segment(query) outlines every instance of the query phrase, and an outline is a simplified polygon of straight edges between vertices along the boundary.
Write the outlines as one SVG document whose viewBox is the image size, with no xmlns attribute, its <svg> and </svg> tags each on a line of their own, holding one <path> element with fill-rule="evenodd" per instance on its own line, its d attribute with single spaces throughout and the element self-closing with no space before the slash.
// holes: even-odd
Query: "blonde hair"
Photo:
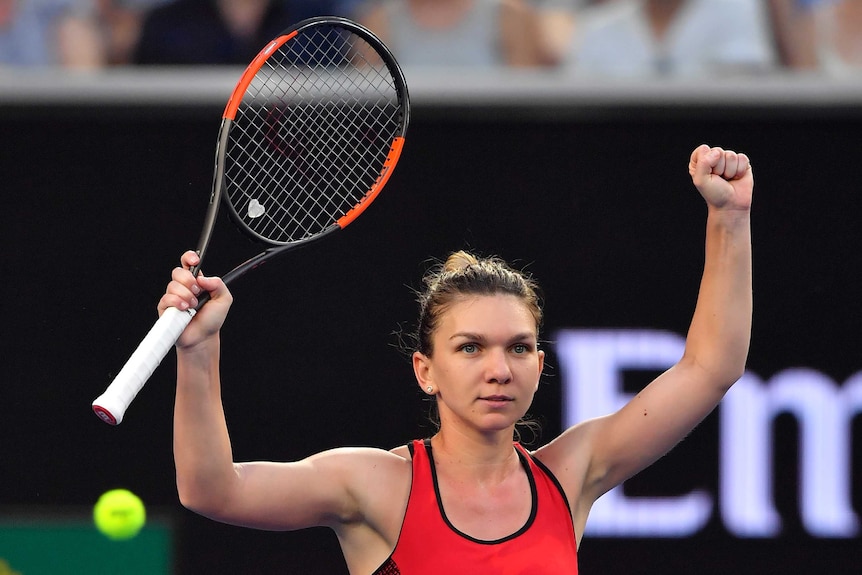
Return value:
<svg viewBox="0 0 862 575">
<path fill-rule="evenodd" d="M 535 320 L 537 333 L 541 326 L 543 315 L 540 301 L 538 284 L 526 273 L 515 270 L 500 258 L 494 257 L 481 258 L 463 250 L 452 253 L 444 262 L 431 268 L 424 276 L 425 290 L 418 294 L 417 300 L 419 304 L 419 319 L 415 337 L 415 350 L 429 357 L 433 352 L 433 334 L 439 324 L 440 318 L 450 306 L 464 296 L 506 294 L 517 296 L 527 308 Z"/>
</svg>

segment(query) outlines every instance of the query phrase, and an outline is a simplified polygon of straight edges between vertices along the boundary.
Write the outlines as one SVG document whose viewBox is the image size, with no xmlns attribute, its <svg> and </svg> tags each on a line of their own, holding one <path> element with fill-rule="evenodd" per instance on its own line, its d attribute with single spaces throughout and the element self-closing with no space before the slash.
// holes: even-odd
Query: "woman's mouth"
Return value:
<svg viewBox="0 0 862 575">
<path fill-rule="evenodd" d="M 505 406 L 508 403 L 513 401 L 512 397 L 504 395 L 492 395 L 479 398 L 483 401 L 495 407 Z"/>
</svg>

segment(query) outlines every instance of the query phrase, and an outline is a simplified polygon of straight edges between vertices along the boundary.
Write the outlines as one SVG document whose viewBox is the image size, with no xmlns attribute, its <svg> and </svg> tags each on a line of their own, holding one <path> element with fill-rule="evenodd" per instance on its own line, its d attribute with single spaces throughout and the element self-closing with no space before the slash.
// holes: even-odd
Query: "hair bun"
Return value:
<svg viewBox="0 0 862 575">
<path fill-rule="evenodd" d="M 461 250 L 451 254 L 444 263 L 443 270 L 445 272 L 455 272 L 463 270 L 472 265 L 475 265 L 479 263 L 477 258 L 473 255 L 463 250 Z"/>
</svg>

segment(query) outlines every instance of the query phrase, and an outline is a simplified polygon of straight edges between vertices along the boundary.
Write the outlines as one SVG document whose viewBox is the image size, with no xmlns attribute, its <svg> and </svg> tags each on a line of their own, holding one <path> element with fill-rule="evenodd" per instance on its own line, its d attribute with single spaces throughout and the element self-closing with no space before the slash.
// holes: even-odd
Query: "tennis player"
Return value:
<svg viewBox="0 0 862 575">
<path fill-rule="evenodd" d="M 516 424 L 529 409 L 543 370 L 544 352 L 537 344 L 542 315 L 533 280 L 496 259 L 481 259 L 460 251 L 426 276 L 412 361 L 418 387 L 436 401 L 440 428 L 432 437 L 390 450 L 340 447 L 296 462 L 234 462 L 220 396 L 219 333 L 232 301 L 231 295 L 219 278 L 192 275 L 188 270 L 198 262 L 194 252 L 184 253 L 158 308 L 196 306 L 196 296 L 206 289 L 213 299 L 197 314 L 177 343 L 178 374 L 175 413 L 175 457 L 179 498 L 186 507 L 220 522 L 269 530 L 289 530 L 326 525 L 336 533 L 351 575 L 521 573 L 533 575 L 577 573 L 577 551 L 592 504 L 604 493 L 640 471 L 669 451 L 709 414 L 744 371 L 749 346 L 752 306 L 750 216 L 754 177 L 747 155 L 701 144 L 691 153 L 689 169 L 694 185 L 707 203 L 705 267 L 683 357 L 616 413 L 577 424 L 532 453 L 513 440 Z"/>
</svg>

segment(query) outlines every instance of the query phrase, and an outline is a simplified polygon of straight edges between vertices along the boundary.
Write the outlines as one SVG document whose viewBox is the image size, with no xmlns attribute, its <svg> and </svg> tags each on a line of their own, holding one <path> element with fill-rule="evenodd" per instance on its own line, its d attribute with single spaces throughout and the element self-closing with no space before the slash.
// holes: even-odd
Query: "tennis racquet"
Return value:
<svg viewBox="0 0 862 575">
<path fill-rule="evenodd" d="M 244 233 L 267 248 L 222 276 L 227 284 L 276 256 L 339 231 L 355 220 L 377 198 L 400 157 L 409 120 L 409 100 L 405 78 L 391 52 L 370 30 L 345 18 L 319 17 L 303 21 L 279 35 L 260 52 L 244 71 L 226 105 L 218 134 L 212 190 L 197 250 L 203 261 L 223 199 L 233 219 Z M 163 313 L 107 389 L 92 404 L 93 411 L 104 421 L 115 426 L 122 421 L 125 411 L 208 297 L 203 294 L 196 309 L 182 311 L 171 307 Z M 200 264 L 190 271 L 197 275 Z"/>
</svg>

